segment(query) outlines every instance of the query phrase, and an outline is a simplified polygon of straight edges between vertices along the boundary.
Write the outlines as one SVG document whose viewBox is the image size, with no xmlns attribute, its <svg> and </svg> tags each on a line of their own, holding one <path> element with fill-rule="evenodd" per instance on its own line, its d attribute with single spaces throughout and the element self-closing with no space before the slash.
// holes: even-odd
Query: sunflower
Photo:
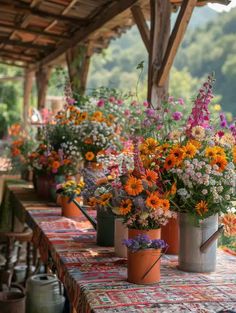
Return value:
<svg viewBox="0 0 236 313">
<path fill-rule="evenodd" d="M 192 128 L 191 135 L 192 135 L 194 139 L 199 140 L 200 140 L 200 141 L 204 139 L 205 135 L 205 129 L 201 126 L 196 126 Z"/>
<path fill-rule="evenodd" d="M 146 201 L 146 205 L 150 208 L 155 210 L 156 209 L 159 207 L 160 207 L 161 203 L 162 200 L 154 193 L 152 193 L 147 197 Z"/>
<path fill-rule="evenodd" d="M 129 199 L 125 199 L 127 200 L 123 200 L 122 199 L 121 204 L 119 208 L 119 213 L 120 215 L 124 215 L 128 214 L 131 210 L 132 206 L 132 201 Z"/>
<path fill-rule="evenodd" d="M 142 180 L 140 179 L 135 178 L 134 176 L 130 176 L 127 181 L 125 186 L 125 190 L 129 195 L 136 196 L 142 192 L 143 190 Z"/>
<path fill-rule="evenodd" d="M 219 171 L 222 172 L 225 168 L 228 163 L 225 157 L 219 156 L 216 157 L 212 160 L 210 164 L 213 166 L 216 165 L 219 167 Z"/>
<path fill-rule="evenodd" d="M 143 144 L 142 143 L 141 149 L 144 154 L 155 154 L 156 150 L 158 146 L 158 141 L 153 138 L 147 138 Z"/>
<path fill-rule="evenodd" d="M 169 200 L 165 199 L 160 199 L 160 206 L 164 211 L 168 211 L 170 207 L 170 205 Z"/>
<path fill-rule="evenodd" d="M 202 148 L 201 147 L 201 144 L 198 140 L 190 139 L 189 142 L 190 143 L 196 147 L 198 149 Z"/>
<path fill-rule="evenodd" d="M 205 151 L 205 156 L 210 158 L 214 158 L 216 156 L 216 152 L 215 147 L 207 147 Z"/>
<path fill-rule="evenodd" d="M 220 146 L 216 146 L 215 149 L 217 157 L 218 156 L 220 156 L 226 158 L 225 150 L 221 147 Z"/>
<path fill-rule="evenodd" d="M 166 159 L 164 165 L 164 169 L 168 170 L 172 168 L 176 165 L 177 161 L 175 157 L 173 156 L 175 155 L 169 155 Z"/>
<path fill-rule="evenodd" d="M 146 174 L 142 176 L 142 180 L 143 178 L 146 182 L 147 180 L 148 185 L 150 186 L 154 185 L 152 184 L 155 183 L 158 177 L 158 174 L 154 171 L 147 169 L 146 172 Z"/>
<path fill-rule="evenodd" d="M 164 144 L 159 147 L 160 152 L 164 152 L 163 153 L 167 152 L 168 148 L 169 150 L 170 145 L 167 143 Z"/>
<path fill-rule="evenodd" d="M 187 158 L 193 158 L 195 155 L 197 151 L 197 148 L 191 143 L 187 143 L 186 146 L 183 147 L 184 157 Z"/>
<path fill-rule="evenodd" d="M 201 201 L 197 203 L 195 207 L 198 214 L 201 216 L 207 212 L 208 212 L 208 206 L 206 201 L 201 200 Z"/>
<path fill-rule="evenodd" d="M 174 146 L 170 151 L 170 156 L 173 155 L 175 157 L 176 161 L 176 165 L 180 165 L 183 160 L 184 156 L 184 153 L 182 148 L 177 145 L 178 146 Z"/>
<path fill-rule="evenodd" d="M 95 154 L 92 152 L 87 152 L 85 155 L 86 160 L 91 161 L 95 158 Z"/>
</svg>

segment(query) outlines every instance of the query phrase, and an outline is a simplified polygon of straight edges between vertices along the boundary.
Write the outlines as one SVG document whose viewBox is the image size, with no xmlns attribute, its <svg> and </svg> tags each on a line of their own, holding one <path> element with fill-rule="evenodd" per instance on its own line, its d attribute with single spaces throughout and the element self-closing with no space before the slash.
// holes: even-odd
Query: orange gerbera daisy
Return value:
<svg viewBox="0 0 236 313">
<path fill-rule="evenodd" d="M 235 214 L 231 212 L 224 214 L 222 218 L 221 219 L 221 223 L 224 224 L 224 233 L 228 236 L 236 236 L 236 214 Z"/>
<path fill-rule="evenodd" d="M 86 160 L 91 161 L 95 158 L 95 154 L 92 152 L 87 152 L 85 155 Z"/>
<path fill-rule="evenodd" d="M 158 174 L 154 171 L 147 169 L 146 172 L 146 174 L 142 176 L 142 179 L 146 180 L 149 186 L 150 186 L 154 185 L 152 184 L 155 183 L 158 177 Z"/>
<path fill-rule="evenodd" d="M 123 200 L 122 199 L 121 204 L 119 208 L 119 214 L 124 215 L 128 214 L 131 210 L 132 206 L 132 201 L 129 199 L 125 199 L 127 200 Z"/>
<path fill-rule="evenodd" d="M 184 152 L 182 148 L 178 146 L 173 147 L 170 151 L 170 155 L 173 155 L 174 156 L 176 160 L 176 164 L 179 165 L 182 161 L 184 157 Z"/>
<path fill-rule="evenodd" d="M 170 207 L 170 205 L 169 200 L 165 199 L 160 199 L 160 204 L 161 208 L 165 211 L 168 211 Z"/>
<path fill-rule="evenodd" d="M 58 169 L 60 166 L 60 162 L 56 161 L 53 161 L 52 166 L 53 169 Z"/>
<path fill-rule="evenodd" d="M 172 168 L 176 165 L 177 161 L 175 157 L 173 156 L 175 155 L 169 155 L 166 159 L 164 165 L 164 169 L 168 170 Z"/>
<path fill-rule="evenodd" d="M 134 176 L 130 176 L 127 181 L 125 186 L 125 190 L 129 195 L 136 196 L 142 192 L 143 190 L 142 180 L 140 179 L 135 178 Z"/>
<path fill-rule="evenodd" d="M 208 210 L 208 206 L 206 201 L 201 200 L 201 201 L 197 203 L 195 207 L 198 214 L 201 216 L 207 212 Z"/>
<path fill-rule="evenodd" d="M 87 119 L 88 113 L 86 112 L 82 112 L 80 116 L 80 120 L 83 121 L 86 119 Z"/>
<path fill-rule="evenodd" d="M 193 158 L 195 155 L 197 151 L 197 148 L 191 143 L 187 143 L 186 146 L 183 147 L 184 157 L 187 158 Z"/>
<path fill-rule="evenodd" d="M 141 148 L 143 153 L 148 154 L 153 154 L 155 153 L 158 146 L 158 141 L 153 138 L 147 138 L 143 144 L 142 144 Z"/>
<path fill-rule="evenodd" d="M 233 153 L 232 151 L 233 155 L 233 162 L 236 163 L 236 146 L 233 147 Z"/>
<path fill-rule="evenodd" d="M 156 208 L 160 207 L 161 203 L 161 199 L 156 195 L 158 194 L 152 193 L 147 197 L 146 202 L 146 204 L 149 208 L 154 209 L 158 209 Z"/>
<path fill-rule="evenodd" d="M 213 166 L 216 165 L 219 167 L 219 171 L 222 172 L 225 168 L 228 163 L 226 159 L 224 158 L 226 157 L 218 156 L 216 157 L 212 160 L 210 164 Z"/>
<path fill-rule="evenodd" d="M 214 158 L 216 154 L 216 152 L 215 147 L 207 147 L 205 151 L 205 156 L 210 158 Z"/>
</svg>

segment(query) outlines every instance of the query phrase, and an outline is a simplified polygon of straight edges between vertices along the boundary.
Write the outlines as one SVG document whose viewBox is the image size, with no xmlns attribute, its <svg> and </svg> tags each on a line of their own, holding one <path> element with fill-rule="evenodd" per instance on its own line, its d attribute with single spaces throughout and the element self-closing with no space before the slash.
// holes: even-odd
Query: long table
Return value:
<svg viewBox="0 0 236 313">
<path fill-rule="evenodd" d="M 11 204 L 14 208 L 14 212 L 21 220 L 26 222 L 33 230 L 33 242 L 39 249 L 44 262 L 52 261 L 57 270 L 59 277 L 66 289 L 70 302 L 78 313 L 107 313 L 136 312 L 141 313 L 202 312 L 217 312 L 228 309 L 236 311 L 236 257 L 218 250 L 217 259 L 217 269 L 215 273 L 205 274 L 187 273 L 177 269 L 177 256 L 165 255 L 161 261 L 161 283 L 148 286 L 131 284 L 127 282 L 126 259 L 117 258 L 113 248 L 98 247 L 95 243 L 96 234 L 87 220 L 83 217 L 73 220 L 61 216 L 61 209 L 54 204 L 41 201 L 36 195 L 31 185 L 20 185 L 8 184 L 8 190 L 10 194 Z"/>
</svg>

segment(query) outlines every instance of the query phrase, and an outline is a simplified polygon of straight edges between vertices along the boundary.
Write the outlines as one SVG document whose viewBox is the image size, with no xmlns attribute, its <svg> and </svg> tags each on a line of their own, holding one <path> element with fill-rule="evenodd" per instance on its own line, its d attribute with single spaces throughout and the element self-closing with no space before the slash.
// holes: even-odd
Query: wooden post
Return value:
<svg viewBox="0 0 236 313">
<path fill-rule="evenodd" d="M 166 82 L 163 86 L 159 87 L 156 84 L 156 79 L 157 73 L 162 63 L 163 59 L 167 46 L 170 34 L 171 5 L 169 0 L 150 0 L 151 18 L 150 43 L 149 61 L 148 78 L 148 101 L 152 103 L 155 107 L 161 100 L 167 98 L 168 80 Z"/>
<path fill-rule="evenodd" d="M 33 79 L 34 72 L 26 69 L 25 71 L 24 80 L 24 90 L 23 107 L 23 121 L 26 128 L 28 121 L 29 106 L 31 91 L 32 91 Z"/>
<path fill-rule="evenodd" d="M 79 45 L 73 48 L 70 48 L 66 53 L 66 58 L 68 69 L 71 86 L 73 92 L 83 95 L 86 89 L 87 80 L 90 62 L 91 51 L 91 47 L 89 43 L 87 46 L 83 45 Z"/>
<path fill-rule="evenodd" d="M 45 107 L 46 93 L 47 93 L 48 81 L 50 77 L 51 69 L 50 67 L 40 67 L 36 73 L 36 83 L 38 95 L 38 108 L 39 110 L 44 108 Z"/>
</svg>

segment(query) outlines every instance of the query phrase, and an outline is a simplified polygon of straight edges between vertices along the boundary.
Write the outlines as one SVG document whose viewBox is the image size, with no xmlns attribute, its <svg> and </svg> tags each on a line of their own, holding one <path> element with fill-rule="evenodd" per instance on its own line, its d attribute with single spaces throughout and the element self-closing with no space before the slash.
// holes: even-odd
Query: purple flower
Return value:
<svg viewBox="0 0 236 313">
<path fill-rule="evenodd" d="M 226 120 L 222 120 L 220 124 L 221 127 L 223 128 L 227 127 L 227 121 Z"/>
<path fill-rule="evenodd" d="M 183 116 L 182 112 L 177 111 L 173 113 L 172 116 L 173 120 L 177 121 L 181 120 L 181 119 Z"/>
<path fill-rule="evenodd" d="M 152 117 L 155 115 L 155 110 L 154 109 L 150 109 L 150 108 L 145 111 L 145 112 L 147 116 Z"/>
<path fill-rule="evenodd" d="M 76 100 L 72 98 L 67 98 L 67 103 L 70 105 L 74 105 L 76 102 Z"/>
<path fill-rule="evenodd" d="M 168 247 L 168 246 L 164 240 L 158 239 L 153 239 L 155 240 L 150 239 L 147 235 L 143 234 L 140 234 L 135 237 L 135 238 L 123 240 L 123 244 L 129 249 L 133 252 L 135 252 L 139 250 L 150 249 L 164 249 Z"/>
</svg>

